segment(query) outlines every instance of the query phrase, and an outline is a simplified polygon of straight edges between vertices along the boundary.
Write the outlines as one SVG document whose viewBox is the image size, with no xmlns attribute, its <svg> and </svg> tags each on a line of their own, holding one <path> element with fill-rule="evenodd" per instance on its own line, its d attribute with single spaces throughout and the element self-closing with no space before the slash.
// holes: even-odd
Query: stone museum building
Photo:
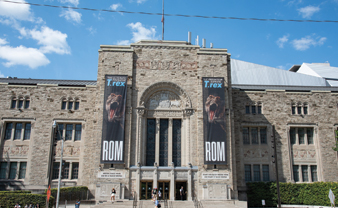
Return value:
<svg viewBox="0 0 338 208">
<path fill-rule="evenodd" d="M 206 48 L 183 41 L 157 41 L 145 40 L 126 46 L 101 45 L 98 54 L 97 80 L 64 80 L 30 79 L 12 77 L 0 78 L 0 156 L 0 190 L 25 189 L 38 191 L 46 189 L 50 178 L 52 187 L 57 187 L 60 163 L 62 139 L 64 141 L 63 156 L 62 186 L 87 186 L 96 201 L 110 200 L 110 190 L 114 187 L 117 191 L 117 200 L 146 200 L 151 199 L 151 190 L 156 187 L 169 200 L 181 200 L 179 190 L 182 186 L 186 192 L 184 200 L 246 200 L 246 181 L 275 181 L 277 174 L 281 182 L 308 183 L 319 181 L 338 181 L 338 155 L 332 148 L 337 140 L 335 132 L 338 128 L 338 67 L 331 67 L 328 63 L 295 65 L 288 71 L 233 59 L 227 49 Z"/>
</svg>

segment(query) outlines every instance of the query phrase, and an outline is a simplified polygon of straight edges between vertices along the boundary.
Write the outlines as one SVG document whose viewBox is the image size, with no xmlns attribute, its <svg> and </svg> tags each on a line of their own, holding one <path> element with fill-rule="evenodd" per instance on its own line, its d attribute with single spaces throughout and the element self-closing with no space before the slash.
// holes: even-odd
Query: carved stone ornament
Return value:
<svg viewBox="0 0 338 208">
<path fill-rule="evenodd" d="M 146 112 L 146 109 L 143 107 L 137 107 L 137 111 L 139 115 L 140 116 L 144 116 Z"/>
<path fill-rule="evenodd" d="M 193 109 L 187 108 L 185 110 L 185 115 L 187 116 L 191 116 L 193 113 Z"/>
<path fill-rule="evenodd" d="M 179 97 L 179 96 L 172 92 L 168 91 L 161 91 L 152 95 L 147 104 L 147 106 L 149 110 L 162 109 L 180 109 L 181 105 L 181 101 Z"/>
</svg>

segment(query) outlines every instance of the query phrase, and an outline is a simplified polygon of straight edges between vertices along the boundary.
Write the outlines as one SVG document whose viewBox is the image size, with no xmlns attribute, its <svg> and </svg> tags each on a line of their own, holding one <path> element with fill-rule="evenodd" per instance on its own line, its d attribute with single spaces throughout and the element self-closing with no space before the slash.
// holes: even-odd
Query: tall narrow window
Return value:
<svg viewBox="0 0 338 208">
<path fill-rule="evenodd" d="M 247 181 L 247 182 L 252 180 L 251 177 L 251 165 L 245 165 L 245 181 Z"/>
<path fill-rule="evenodd" d="M 243 144 L 250 144 L 249 132 L 249 128 L 247 127 L 242 129 L 243 133 Z"/>
<path fill-rule="evenodd" d="M 290 128 L 290 140 L 291 144 L 296 144 L 296 133 L 295 128 Z"/>
<path fill-rule="evenodd" d="M 69 101 L 68 104 L 68 110 L 72 110 L 73 108 L 73 101 Z"/>
<path fill-rule="evenodd" d="M 264 181 L 270 181 L 269 174 L 269 165 L 262 165 L 263 180 Z"/>
<path fill-rule="evenodd" d="M 12 133 L 13 123 L 6 123 L 5 139 L 6 140 L 7 140 L 11 139 Z"/>
<path fill-rule="evenodd" d="M 23 101 L 24 103 L 23 98 L 20 98 L 18 104 L 18 108 L 21 109 L 23 108 Z"/>
<path fill-rule="evenodd" d="M 24 136 L 24 140 L 29 140 L 30 139 L 31 131 L 31 124 L 30 123 L 26 123 L 25 126 Z"/>
<path fill-rule="evenodd" d="M 53 170 L 52 179 L 58 179 L 59 177 L 59 169 L 60 163 L 58 162 L 54 162 L 53 165 Z"/>
<path fill-rule="evenodd" d="M 297 165 L 293 165 L 293 169 L 294 181 L 297 182 L 299 181 L 299 166 Z"/>
<path fill-rule="evenodd" d="M 252 113 L 252 114 L 256 114 L 256 106 L 251 106 L 252 108 L 251 107 Z"/>
<path fill-rule="evenodd" d="M 58 125 L 57 140 L 61 140 L 63 135 L 64 128 L 64 124 L 58 124 Z"/>
<path fill-rule="evenodd" d="M 173 156 L 173 161 L 175 166 L 181 166 L 181 120 L 179 119 L 174 119 L 173 122 Z"/>
<path fill-rule="evenodd" d="M 147 119 L 147 139 L 146 150 L 147 148 L 146 155 L 146 165 L 149 166 L 153 166 L 155 161 L 155 144 L 156 124 L 156 120 L 154 119 Z"/>
<path fill-rule="evenodd" d="M 317 167 L 318 166 L 314 165 L 309 166 L 311 167 L 311 176 L 312 182 L 314 182 L 318 181 L 317 174 Z"/>
<path fill-rule="evenodd" d="M 81 124 L 76 124 L 75 127 L 75 141 L 77 141 L 81 140 L 81 136 L 82 126 Z"/>
<path fill-rule="evenodd" d="M 26 170 L 27 162 L 20 162 L 19 177 L 19 179 L 24 179 L 26 174 Z"/>
<path fill-rule="evenodd" d="M 79 100 L 76 100 L 75 103 L 74 110 L 78 110 L 79 108 Z"/>
<path fill-rule="evenodd" d="M 68 162 L 64 164 L 63 167 L 64 168 L 63 173 L 63 178 L 65 179 L 69 179 L 69 162 Z"/>
<path fill-rule="evenodd" d="M 24 108 L 27 109 L 29 108 L 30 104 L 30 100 L 31 99 L 27 98 L 26 97 L 25 104 Z"/>
<path fill-rule="evenodd" d="M 307 128 L 307 136 L 308 144 L 313 144 L 313 128 Z"/>
<path fill-rule="evenodd" d="M 250 114 L 250 106 L 245 106 L 245 110 L 246 114 Z"/>
<path fill-rule="evenodd" d="M 251 128 L 251 134 L 252 144 L 258 144 L 258 129 L 256 128 Z"/>
<path fill-rule="evenodd" d="M 260 181 L 260 165 L 253 165 L 254 181 Z"/>
<path fill-rule="evenodd" d="M 62 104 L 61 109 L 64 110 L 65 110 L 67 105 L 67 101 L 64 99 L 62 102 Z"/>
<path fill-rule="evenodd" d="M 305 144 L 304 135 L 304 128 L 298 128 L 298 132 L 299 144 Z"/>
<path fill-rule="evenodd" d="M 307 105 L 304 105 L 303 110 L 305 115 L 309 114 L 308 113 L 308 109 Z"/>
<path fill-rule="evenodd" d="M 73 125 L 74 124 L 67 124 L 66 127 L 66 131 L 65 140 L 72 140 Z"/>
<path fill-rule="evenodd" d="M 260 128 L 260 136 L 261 144 L 267 144 L 267 137 L 266 128 Z"/>
<path fill-rule="evenodd" d="M 297 109 L 297 113 L 300 114 L 302 113 L 302 107 L 298 106 Z"/>
<path fill-rule="evenodd" d="M 259 105 L 257 107 L 257 112 L 258 114 L 262 114 L 262 107 L 263 106 Z"/>
<path fill-rule="evenodd" d="M 16 108 L 16 99 L 14 98 L 12 99 L 11 108 L 14 109 Z"/>
<path fill-rule="evenodd" d="M 10 166 L 9 179 L 15 179 L 16 178 L 17 166 L 17 162 L 10 162 Z"/>
<path fill-rule="evenodd" d="M 307 165 L 303 165 L 301 166 L 302 172 L 303 182 L 305 182 L 309 181 L 308 174 L 308 166 Z"/>
<path fill-rule="evenodd" d="M 72 163 L 72 179 L 78 179 L 79 167 L 79 163 Z"/>
<path fill-rule="evenodd" d="M 292 113 L 293 115 L 296 114 L 296 107 L 294 106 L 292 106 Z"/>
<path fill-rule="evenodd" d="M 5 162 L 1 162 L 0 169 L 0 179 L 6 179 L 7 168 L 7 164 L 9 163 Z"/>
<path fill-rule="evenodd" d="M 168 119 L 161 119 L 160 122 L 160 143 L 159 152 L 160 150 L 159 159 L 159 165 L 162 166 L 168 166 Z"/>
<path fill-rule="evenodd" d="M 14 140 L 20 140 L 21 138 L 22 127 L 22 123 L 16 123 L 15 128 Z"/>
</svg>

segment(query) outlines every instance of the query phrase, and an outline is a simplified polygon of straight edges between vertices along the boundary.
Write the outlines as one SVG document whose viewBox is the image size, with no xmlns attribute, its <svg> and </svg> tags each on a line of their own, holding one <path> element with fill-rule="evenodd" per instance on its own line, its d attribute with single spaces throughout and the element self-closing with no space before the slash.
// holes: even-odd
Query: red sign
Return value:
<svg viewBox="0 0 338 208">
<path fill-rule="evenodd" d="M 50 196 L 51 194 L 51 189 L 50 184 L 47 191 L 47 200 L 49 201 Z"/>
</svg>

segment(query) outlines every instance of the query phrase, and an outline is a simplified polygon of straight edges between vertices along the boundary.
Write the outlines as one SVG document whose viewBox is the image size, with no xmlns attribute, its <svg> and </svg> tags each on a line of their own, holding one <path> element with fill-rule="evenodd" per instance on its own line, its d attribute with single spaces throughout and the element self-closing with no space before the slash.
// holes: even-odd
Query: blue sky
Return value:
<svg viewBox="0 0 338 208">
<path fill-rule="evenodd" d="M 0 0 L 0 78 L 9 76 L 21 78 L 52 79 L 97 80 L 98 50 L 101 45 L 129 44 L 144 39 L 161 39 L 162 31 L 161 16 L 98 11 L 92 11 L 57 8 L 10 3 Z M 338 23 L 313 23 L 231 20 L 178 17 L 165 17 L 165 30 L 164 39 L 186 41 L 188 31 L 192 32 L 192 41 L 194 45 L 197 34 L 200 40 L 205 37 L 208 48 L 212 42 L 215 48 L 227 48 L 232 58 L 287 70 L 294 64 L 328 62 L 333 66 L 338 67 Z M 230 17 L 278 19 L 315 20 L 338 20 L 338 0 L 225 0 L 211 0 L 207 1 L 193 0 L 165 0 L 165 13 L 176 14 Z M 108 10 L 158 13 L 162 13 L 162 0 L 57 0 L 11 0 L 11 1 Z"/>
</svg>

